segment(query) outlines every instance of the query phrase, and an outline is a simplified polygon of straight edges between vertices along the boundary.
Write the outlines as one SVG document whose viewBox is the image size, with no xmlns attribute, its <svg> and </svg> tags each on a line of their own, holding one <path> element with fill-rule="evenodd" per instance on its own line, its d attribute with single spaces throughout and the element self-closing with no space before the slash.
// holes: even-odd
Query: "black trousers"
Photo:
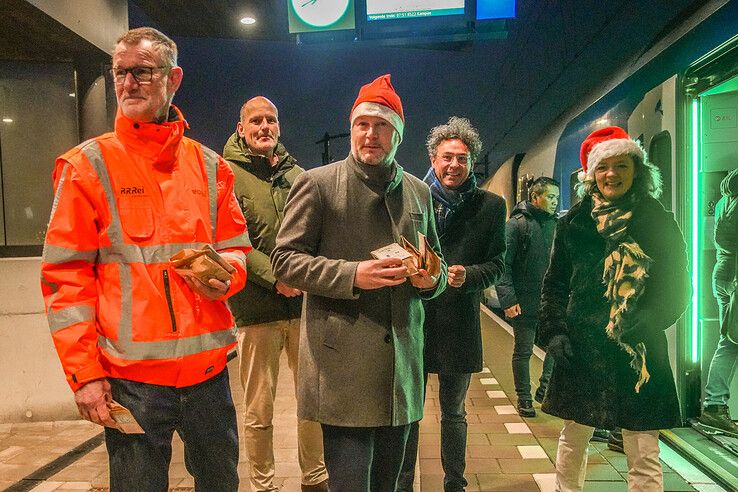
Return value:
<svg viewBox="0 0 738 492">
<path fill-rule="evenodd" d="M 341 427 L 321 424 L 323 432 L 324 460 L 329 477 L 330 492 L 394 492 L 403 461 L 410 425 L 391 427 Z"/>
</svg>

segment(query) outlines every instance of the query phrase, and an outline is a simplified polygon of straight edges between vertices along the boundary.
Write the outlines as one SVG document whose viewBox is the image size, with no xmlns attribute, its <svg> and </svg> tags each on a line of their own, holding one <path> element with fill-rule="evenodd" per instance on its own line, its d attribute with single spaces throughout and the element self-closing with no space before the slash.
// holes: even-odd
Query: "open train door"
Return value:
<svg viewBox="0 0 738 492">
<path fill-rule="evenodd" d="M 738 35 L 731 40 L 699 59 L 679 78 L 681 115 L 677 130 L 677 178 L 674 186 L 676 211 L 684 231 L 689 253 L 692 294 L 689 311 L 683 317 L 681 365 L 679 375 L 684 418 L 691 419 L 698 418 L 711 363 L 720 335 L 717 304 L 712 291 L 712 273 L 716 260 L 713 239 L 716 204 L 720 197 L 720 182 L 732 170 L 738 168 Z M 718 468 L 727 474 L 723 483 L 738 484 L 738 439 L 705 432 L 705 428 L 692 420 L 705 439 L 710 439 L 721 446 L 724 452 L 711 454 L 710 462 L 720 461 Z M 731 377 L 729 411 L 734 416 L 738 416 L 738 377 Z M 686 439 L 692 448 L 699 447 L 700 439 Z"/>
</svg>

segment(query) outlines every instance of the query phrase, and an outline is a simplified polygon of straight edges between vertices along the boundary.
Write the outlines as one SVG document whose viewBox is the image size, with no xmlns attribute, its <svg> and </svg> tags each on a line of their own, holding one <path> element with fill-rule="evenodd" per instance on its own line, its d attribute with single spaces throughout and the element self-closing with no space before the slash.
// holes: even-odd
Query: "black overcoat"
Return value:
<svg viewBox="0 0 738 492">
<path fill-rule="evenodd" d="M 542 408 L 544 412 L 583 424 L 601 428 L 622 427 L 631 430 L 654 430 L 682 425 L 674 380 L 669 361 L 665 330 L 675 323 L 686 308 L 690 293 L 685 242 L 672 214 L 666 211 L 658 201 L 649 197 L 638 200 L 628 227 L 628 233 L 653 260 L 643 294 L 624 326 L 624 337 L 633 344 L 643 340 L 647 350 L 646 361 L 651 380 L 642 386 L 638 394 L 635 390 L 637 375 L 629 365 L 630 357 L 604 333 L 609 317 L 609 305 L 604 297 L 605 288 L 602 279 L 605 258 L 608 252 L 591 216 L 592 201 L 589 196 L 575 206 L 557 224 L 550 266 L 544 278 L 540 312 L 541 341 L 545 346 L 555 334 L 568 334 L 574 353 L 569 366 L 555 365 Z"/>
<path fill-rule="evenodd" d="M 490 192 L 477 189 L 446 222 L 445 229 L 440 235 L 441 250 L 448 265 L 463 265 L 466 270 L 466 281 L 460 288 L 448 286 L 442 294 L 434 299 L 423 302 L 426 313 L 424 326 L 425 330 L 425 371 L 431 373 L 470 373 L 482 371 L 482 346 L 480 324 L 480 303 L 482 291 L 495 283 L 501 276 L 504 268 L 506 207 L 504 199 Z"/>
</svg>

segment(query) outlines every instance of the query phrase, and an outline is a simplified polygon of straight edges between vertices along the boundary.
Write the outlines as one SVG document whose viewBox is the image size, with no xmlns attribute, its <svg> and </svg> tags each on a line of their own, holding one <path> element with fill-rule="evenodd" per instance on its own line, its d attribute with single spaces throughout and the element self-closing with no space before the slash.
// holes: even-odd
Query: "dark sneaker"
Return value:
<svg viewBox="0 0 738 492">
<path fill-rule="evenodd" d="M 738 425 L 731 420 L 727 405 L 709 405 L 711 406 L 704 407 L 698 421 L 706 427 L 718 430 L 734 437 L 738 437 Z"/>
<path fill-rule="evenodd" d="M 610 437 L 610 431 L 605 429 L 596 428 L 594 431 L 590 441 L 600 442 L 607 443 Z"/>
<path fill-rule="evenodd" d="M 618 428 L 611 431 L 608 440 L 607 439 L 608 449 L 614 451 L 624 453 L 624 449 L 622 433 L 621 429 Z"/>
<path fill-rule="evenodd" d="M 534 396 L 534 400 L 540 404 L 542 404 L 544 399 L 545 394 L 545 390 L 543 390 L 540 386 L 536 391 Z"/>
<path fill-rule="evenodd" d="M 536 412 L 533 406 L 532 401 L 528 400 L 519 400 L 517 407 L 518 414 L 522 417 L 536 417 Z"/>
</svg>

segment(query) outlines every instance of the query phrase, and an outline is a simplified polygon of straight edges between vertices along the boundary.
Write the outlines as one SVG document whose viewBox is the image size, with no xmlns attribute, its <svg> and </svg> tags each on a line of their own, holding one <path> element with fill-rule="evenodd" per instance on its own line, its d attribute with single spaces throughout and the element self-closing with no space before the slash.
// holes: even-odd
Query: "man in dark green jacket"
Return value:
<svg viewBox="0 0 738 492">
<path fill-rule="evenodd" d="M 241 109 L 237 130 L 229 139 L 224 147 L 223 156 L 231 164 L 235 177 L 234 192 L 245 216 L 254 249 L 247 264 L 248 286 L 230 299 L 230 303 L 238 328 L 238 347 L 241 383 L 244 389 L 244 429 L 246 450 L 249 461 L 251 486 L 256 491 L 278 491 L 273 481 L 275 471 L 272 436 L 273 406 L 282 349 L 286 350 L 290 367 L 296 381 L 302 292 L 275 279 L 269 260 L 282 219 L 287 196 L 296 177 L 303 171 L 279 141 L 280 131 L 277 107 L 266 98 L 259 96 L 247 101 Z M 322 434 L 318 422 L 298 419 L 298 442 L 299 460 L 302 472 L 302 490 L 327 491 L 327 475 L 323 461 Z"/>
</svg>

